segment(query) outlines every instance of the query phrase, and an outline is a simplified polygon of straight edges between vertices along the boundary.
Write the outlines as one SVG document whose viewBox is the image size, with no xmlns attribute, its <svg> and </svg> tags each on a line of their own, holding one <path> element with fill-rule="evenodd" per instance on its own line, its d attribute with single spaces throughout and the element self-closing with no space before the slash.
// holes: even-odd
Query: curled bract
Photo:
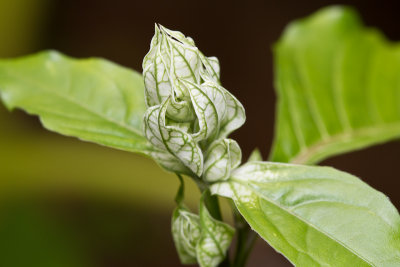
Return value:
<svg viewBox="0 0 400 267">
<path fill-rule="evenodd" d="M 178 252 L 178 255 L 182 264 L 193 264 L 197 263 L 196 247 L 201 237 L 200 219 L 198 215 L 192 213 L 184 207 L 180 206 L 175 209 L 172 218 L 171 226 L 172 230 L 172 234 L 175 245 Z"/>
<path fill-rule="evenodd" d="M 229 139 L 221 139 L 211 144 L 206 153 L 206 159 L 204 163 L 204 170 L 203 177 L 206 181 L 211 182 L 225 180 L 229 178 L 231 172 L 234 168 L 238 167 L 241 161 L 241 151 L 239 146 L 235 140 Z"/>
<path fill-rule="evenodd" d="M 197 263 L 202 267 L 217 267 L 225 258 L 235 232 L 235 230 L 229 225 L 221 221 L 215 220 L 206 208 L 204 201 L 205 194 L 203 194 L 200 201 L 199 215 L 194 214 L 182 204 L 182 199 L 177 200 L 178 206 L 174 211 L 171 223 L 172 236 L 178 253 L 179 258 L 182 264 L 193 264 Z M 181 192 L 177 193 L 182 197 Z"/>
<path fill-rule="evenodd" d="M 214 181 L 227 178 L 231 168 L 235 167 L 240 164 L 241 156 L 240 148 L 233 140 L 225 139 L 230 133 L 240 127 L 245 121 L 245 114 L 243 106 L 236 98 L 220 85 L 219 77 L 220 69 L 218 59 L 214 57 L 205 57 L 198 49 L 192 39 L 177 31 L 171 31 L 162 26 L 156 26 L 150 49 L 143 62 L 143 72 L 147 110 L 144 117 L 144 134 L 154 147 L 153 157 L 165 168 L 171 171 L 201 177 L 205 174 L 206 181 Z M 215 169 L 223 166 L 221 170 Z"/>
</svg>

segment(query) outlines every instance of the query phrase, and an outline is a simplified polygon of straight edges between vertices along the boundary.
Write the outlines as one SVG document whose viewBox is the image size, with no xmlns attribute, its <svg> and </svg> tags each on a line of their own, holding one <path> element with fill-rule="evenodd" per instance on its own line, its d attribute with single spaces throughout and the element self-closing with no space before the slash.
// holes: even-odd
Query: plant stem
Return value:
<svg viewBox="0 0 400 267">
<path fill-rule="evenodd" d="M 234 205 L 232 207 L 234 214 L 235 223 L 235 227 L 237 231 L 237 243 L 234 260 L 233 261 L 233 267 L 244 267 L 246 263 L 254 245 L 258 235 L 254 232 L 243 218 Z"/>
<path fill-rule="evenodd" d="M 221 221 L 222 221 L 222 215 L 220 209 L 219 201 L 217 196 L 209 194 L 208 193 L 204 199 L 206 206 L 208 210 L 214 219 Z"/>
</svg>

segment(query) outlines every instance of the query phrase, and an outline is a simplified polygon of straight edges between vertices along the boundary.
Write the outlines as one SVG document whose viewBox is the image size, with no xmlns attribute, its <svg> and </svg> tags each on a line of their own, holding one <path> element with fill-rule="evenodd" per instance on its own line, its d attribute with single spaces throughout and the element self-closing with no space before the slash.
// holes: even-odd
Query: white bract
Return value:
<svg viewBox="0 0 400 267">
<path fill-rule="evenodd" d="M 201 267 L 216 267 L 225 259 L 227 251 L 230 245 L 235 232 L 233 228 L 227 224 L 217 220 L 213 219 L 212 217 L 206 208 L 204 203 L 202 200 L 200 203 L 200 224 L 202 232 L 199 240 L 196 247 L 196 253 L 198 262 Z"/>
<path fill-rule="evenodd" d="M 224 222 L 213 219 L 212 217 L 206 208 L 204 202 L 201 200 L 200 207 L 200 216 L 190 212 L 187 208 L 182 205 L 178 206 L 173 213 L 171 225 L 172 234 L 178 255 L 182 264 L 193 264 L 198 263 L 202 267 L 215 267 L 224 260 L 228 249 L 232 240 L 235 230 L 230 226 Z"/>
<path fill-rule="evenodd" d="M 207 181 L 212 182 L 216 181 L 225 180 L 229 178 L 231 171 L 239 165 L 241 160 L 241 151 L 239 146 L 235 140 L 229 139 L 221 139 L 211 144 L 206 154 L 206 160 L 204 164 L 204 171 L 203 178 Z"/>
<path fill-rule="evenodd" d="M 178 255 L 182 264 L 193 264 L 197 263 L 196 247 L 201 236 L 201 232 L 200 219 L 198 215 L 192 213 L 185 208 L 181 206 L 176 208 L 173 214 L 171 225 L 172 234 Z"/>
<path fill-rule="evenodd" d="M 165 169 L 178 173 L 183 173 L 202 178 L 209 183 L 228 178 L 232 169 L 238 166 L 241 160 L 241 150 L 235 141 L 226 138 L 228 134 L 241 126 L 245 120 L 244 108 L 238 100 L 220 85 L 219 76 L 220 70 L 218 59 L 214 57 L 205 57 L 198 49 L 192 39 L 179 32 L 169 30 L 161 26 L 156 26 L 150 49 L 143 62 L 143 72 L 147 110 L 144 117 L 144 132 L 146 137 L 154 147 L 154 152 L 150 153 Z"/>
</svg>

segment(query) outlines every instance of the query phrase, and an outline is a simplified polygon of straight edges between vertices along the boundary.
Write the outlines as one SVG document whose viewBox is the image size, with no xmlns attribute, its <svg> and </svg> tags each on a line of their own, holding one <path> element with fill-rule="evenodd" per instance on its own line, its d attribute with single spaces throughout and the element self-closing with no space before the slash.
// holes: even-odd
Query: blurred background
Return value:
<svg viewBox="0 0 400 267">
<path fill-rule="evenodd" d="M 180 266 L 170 235 L 170 216 L 174 206 L 173 200 L 178 183 L 176 178 L 158 168 L 155 163 L 142 157 L 65 137 L 44 130 L 37 119 L 17 110 L 10 113 L 0 104 L 0 266 L 62 267 L 81 266 L 123 267 L 128 266 Z M 279 37 L 286 24 L 295 19 L 309 15 L 321 7 L 332 4 L 348 4 L 358 9 L 367 25 L 380 28 L 390 40 L 400 40 L 399 13 L 398 1 L 284 1 L 182 1 L 67 0 L 0 0 L 0 57 L 13 57 L 48 49 L 55 49 L 74 57 L 103 57 L 141 72 L 141 60 L 147 52 L 156 22 L 191 36 L 205 55 L 219 57 L 222 69 L 222 82 L 245 106 L 248 119 L 245 125 L 232 136 L 241 144 L 245 159 L 256 146 L 267 159 L 273 136 L 275 97 L 273 86 L 273 62 L 271 47 Z M 399 178 L 398 170 L 400 143 L 396 141 L 382 145 L 330 159 L 321 163 L 355 174 L 374 187 L 388 195 L 396 207 L 400 209 Z M 249 266 L 291 266 L 285 259 L 259 240 L 249 262 Z M 199 194 L 192 182 L 188 181 L 188 205 L 195 209 Z"/>
</svg>

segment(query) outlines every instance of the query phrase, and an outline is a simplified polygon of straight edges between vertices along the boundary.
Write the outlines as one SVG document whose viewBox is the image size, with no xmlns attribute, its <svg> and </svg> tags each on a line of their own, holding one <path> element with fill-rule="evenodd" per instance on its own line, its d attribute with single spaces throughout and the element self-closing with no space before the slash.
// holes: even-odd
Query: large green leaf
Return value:
<svg viewBox="0 0 400 267">
<path fill-rule="evenodd" d="M 304 163 L 315 163 L 330 156 L 387 141 L 400 136 L 400 46 L 389 42 L 377 31 L 363 26 L 358 16 L 353 10 L 343 7 L 329 7 L 319 11 L 310 17 L 290 24 L 275 47 L 276 88 L 279 96 L 276 135 L 271 160 L 281 162 Z"/>
<path fill-rule="evenodd" d="M 146 139 L 142 134 L 142 121 L 145 110 L 143 81 L 140 74 L 102 59 L 91 58 L 78 60 L 67 57 L 57 52 L 49 51 L 26 57 L 14 59 L 0 59 L 0 96 L 8 108 L 21 108 L 31 114 L 39 115 L 44 126 L 48 129 L 59 133 L 123 150 L 145 153 L 150 150 Z"/>
<path fill-rule="evenodd" d="M 236 170 L 228 181 L 213 185 L 211 190 L 215 193 L 232 198 L 240 212 L 255 231 L 277 250 L 283 254 L 296 266 L 344 266 L 400 266 L 400 217 L 396 209 L 384 195 L 370 187 L 354 176 L 328 167 L 307 166 L 265 162 L 250 162 Z"/>
</svg>

